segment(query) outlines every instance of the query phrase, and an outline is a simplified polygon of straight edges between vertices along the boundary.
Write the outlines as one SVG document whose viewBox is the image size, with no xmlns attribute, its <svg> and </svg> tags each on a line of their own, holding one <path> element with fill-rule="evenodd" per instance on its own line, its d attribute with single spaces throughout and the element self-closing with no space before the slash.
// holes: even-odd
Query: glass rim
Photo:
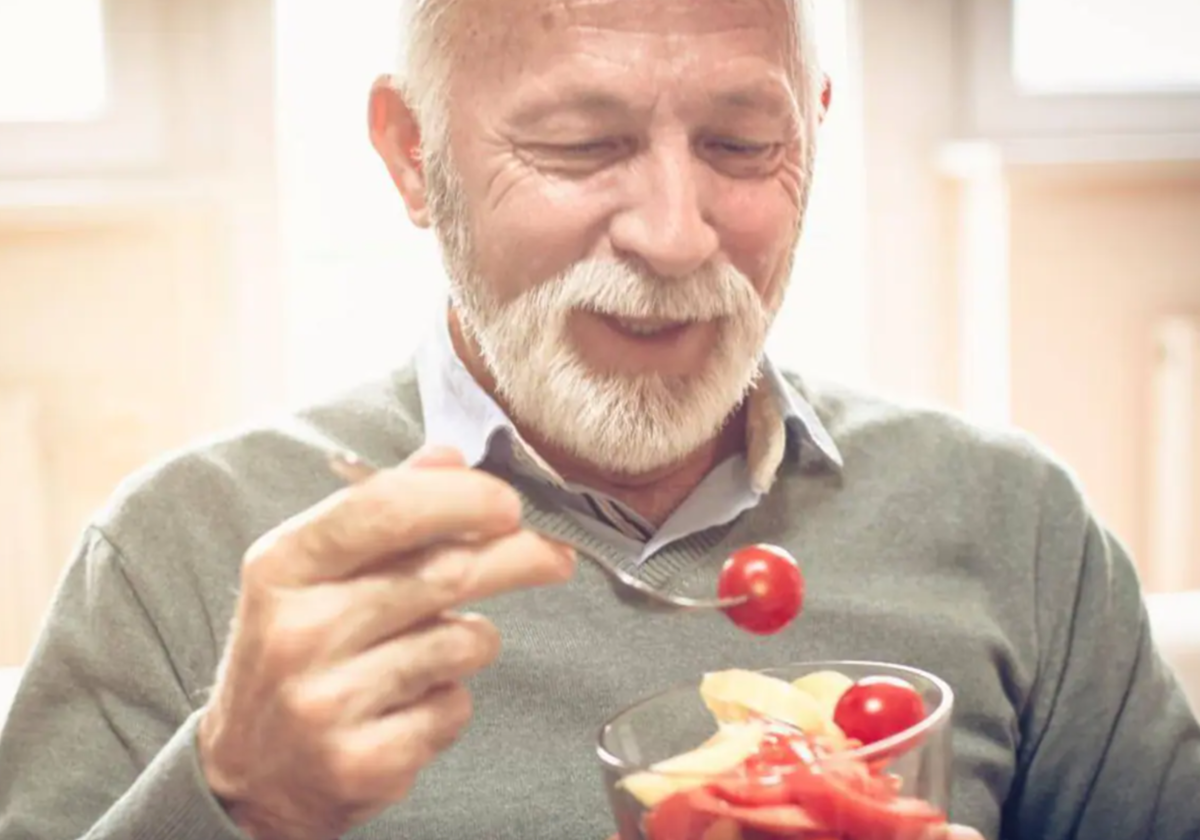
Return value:
<svg viewBox="0 0 1200 840">
<path fill-rule="evenodd" d="M 868 660 L 833 659 L 827 660 L 799 661 L 781 666 L 750 670 L 755 673 L 766 675 L 802 667 L 814 672 L 821 670 L 835 670 L 837 666 L 847 666 L 880 669 L 885 677 L 888 671 L 909 674 L 934 685 L 940 693 L 939 704 L 918 723 L 893 735 L 875 742 L 822 757 L 819 761 L 832 764 L 842 761 L 867 761 L 887 755 L 900 746 L 918 740 L 930 730 L 944 722 L 951 714 L 955 694 L 947 682 L 933 673 L 911 666 Z M 648 772 L 669 778 L 673 775 L 696 777 L 696 772 L 683 772 L 676 774 L 651 769 L 655 762 L 630 762 L 616 755 L 604 746 L 604 736 L 621 718 L 666 696 L 686 690 L 698 691 L 699 685 L 695 679 L 676 683 L 636 702 L 609 717 L 599 728 L 596 743 L 597 755 L 606 768 L 625 774 Z M 715 779 L 721 779 L 727 773 L 715 773 L 710 776 Z"/>
</svg>

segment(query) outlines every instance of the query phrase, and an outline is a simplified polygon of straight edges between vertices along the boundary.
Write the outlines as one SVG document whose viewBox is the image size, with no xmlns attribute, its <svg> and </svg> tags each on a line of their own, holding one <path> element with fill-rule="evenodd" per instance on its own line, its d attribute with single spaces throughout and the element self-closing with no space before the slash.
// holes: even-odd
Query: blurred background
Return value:
<svg viewBox="0 0 1200 840">
<path fill-rule="evenodd" d="M 329 393 L 400 364 L 439 314 L 446 287 L 432 236 L 413 229 L 366 139 L 366 97 L 374 76 L 390 70 L 398 38 L 396 0 L 0 0 L 0 665 L 22 662 L 81 527 L 127 473 L 175 446 Z M 1148 588 L 1159 593 L 1200 588 L 1200 28 L 1200 2 L 1176 0 L 819 0 L 821 52 L 836 89 L 793 291 L 771 339 L 778 359 L 803 371 L 1030 431 L 1075 468 L 1100 515 L 1134 553 Z"/>
</svg>

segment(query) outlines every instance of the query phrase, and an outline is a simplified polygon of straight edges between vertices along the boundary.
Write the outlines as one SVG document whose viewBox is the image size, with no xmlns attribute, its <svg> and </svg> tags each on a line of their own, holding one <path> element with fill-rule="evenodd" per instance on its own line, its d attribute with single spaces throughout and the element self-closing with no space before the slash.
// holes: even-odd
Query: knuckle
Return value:
<svg viewBox="0 0 1200 840">
<path fill-rule="evenodd" d="M 338 800 L 345 802 L 361 799 L 370 783 L 370 770 L 377 758 L 356 745 L 342 744 L 331 747 L 326 754 L 325 767 L 331 792 Z"/>
<path fill-rule="evenodd" d="M 268 634 L 262 645 L 262 663 L 265 671 L 278 673 L 291 671 L 302 660 L 307 642 L 307 634 L 294 630 L 277 630 Z"/>
<path fill-rule="evenodd" d="M 469 692 L 463 685 L 454 685 L 446 690 L 439 703 L 438 713 L 435 719 L 435 726 L 440 736 L 449 739 L 446 743 L 451 743 L 456 740 L 463 730 L 471 720 L 473 712 L 473 702 Z"/>
<path fill-rule="evenodd" d="M 292 669 L 311 658 L 315 647 L 320 643 L 323 635 L 323 623 L 318 617 L 308 614 L 301 614 L 296 611 L 280 610 L 280 613 L 270 627 L 263 642 L 265 661 L 279 668 Z"/>
<path fill-rule="evenodd" d="M 397 772 L 414 776 L 418 774 L 437 759 L 439 750 L 436 746 L 427 740 L 422 740 L 417 732 L 414 732 L 412 737 L 398 753 L 395 768 Z"/>
<path fill-rule="evenodd" d="M 283 551 L 284 537 L 278 528 L 259 536 L 245 552 L 240 571 L 240 577 L 244 589 L 255 590 L 267 582 L 272 568 L 278 564 L 277 559 Z"/>
<path fill-rule="evenodd" d="M 403 517 L 398 517 L 393 495 L 374 492 L 365 492 L 355 507 L 353 520 L 350 516 L 339 517 L 334 520 L 353 533 L 362 533 L 377 535 L 393 532 L 404 522 Z"/>
<path fill-rule="evenodd" d="M 437 757 L 438 750 L 417 726 L 410 725 L 403 737 L 394 744 L 391 764 L 393 771 L 398 773 L 416 775 L 433 762 Z"/>
<path fill-rule="evenodd" d="M 434 636 L 434 644 L 433 657 L 441 667 L 454 673 L 460 673 L 487 664 L 489 651 L 489 641 L 486 631 L 472 626 L 470 622 L 456 621 L 442 627 Z"/>
<path fill-rule="evenodd" d="M 373 533 L 393 535 L 398 543 L 419 545 L 423 522 L 428 518 L 436 501 L 436 494 L 432 492 L 428 482 L 436 478 L 437 472 L 432 478 L 428 471 L 403 469 L 390 472 L 385 482 L 374 495 L 362 499 L 356 509 L 359 523 Z"/>
<path fill-rule="evenodd" d="M 395 530 L 396 512 L 393 498 L 370 483 L 353 487 L 313 509 L 305 519 L 295 525 L 291 537 L 296 551 L 315 558 L 333 556 L 375 540 L 387 530 Z"/>
<path fill-rule="evenodd" d="M 514 527 L 520 522 L 521 512 L 521 501 L 515 490 L 505 482 L 485 473 L 477 473 L 479 500 L 482 510 L 487 511 L 499 524 Z"/>
<path fill-rule="evenodd" d="M 575 552 L 568 548 L 557 545 L 539 536 L 538 540 L 537 551 L 532 553 L 537 558 L 539 569 L 544 579 L 550 582 L 565 582 L 573 577 L 577 562 Z"/>
<path fill-rule="evenodd" d="M 361 532 L 367 519 L 371 502 L 365 500 L 355 505 L 352 511 L 348 506 L 298 531 L 296 537 L 302 551 L 311 557 L 318 558 L 336 554 L 361 541 Z"/>
<path fill-rule="evenodd" d="M 247 553 L 250 557 L 265 560 L 262 567 L 273 570 L 285 569 L 294 564 L 289 561 L 299 555 L 312 552 L 316 544 L 314 539 L 322 533 L 329 511 L 335 507 L 335 499 L 331 498 L 287 518 L 257 539 Z"/>
<path fill-rule="evenodd" d="M 430 725 L 426 740 L 430 762 L 435 757 L 453 747 L 460 739 L 466 726 L 466 721 L 453 723 L 448 716 L 439 719 Z"/>
<path fill-rule="evenodd" d="M 474 639 L 474 649 L 475 653 L 472 661 L 481 667 L 493 663 L 500 653 L 502 640 L 499 630 L 493 623 L 482 617 L 469 617 L 466 622 Z"/>
<path fill-rule="evenodd" d="M 281 690 L 284 698 L 284 705 L 291 717 L 307 731 L 319 732 L 327 728 L 335 720 L 342 705 L 342 698 L 339 691 L 329 681 L 315 680 L 295 680 L 287 682 Z"/>
<path fill-rule="evenodd" d="M 447 606 L 469 600 L 478 582 L 478 565 L 469 551 L 461 548 L 447 548 L 438 551 L 435 560 L 423 569 L 425 581 L 432 589 L 436 601 Z"/>
<path fill-rule="evenodd" d="M 435 628 L 429 637 L 429 644 L 428 655 L 433 664 L 440 670 L 451 668 L 466 659 L 466 653 L 469 647 L 469 640 L 466 636 L 456 625 L 448 624 Z"/>
</svg>

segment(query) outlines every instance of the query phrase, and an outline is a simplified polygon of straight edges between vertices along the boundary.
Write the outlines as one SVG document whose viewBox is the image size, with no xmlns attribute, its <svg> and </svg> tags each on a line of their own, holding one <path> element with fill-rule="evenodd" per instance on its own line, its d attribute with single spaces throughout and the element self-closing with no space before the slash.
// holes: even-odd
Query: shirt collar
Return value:
<svg viewBox="0 0 1200 840">
<path fill-rule="evenodd" d="M 477 466 L 498 451 L 507 451 L 559 483 L 563 480 L 524 442 L 512 422 L 492 397 L 479 386 L 453 348 L 447 318 L 438 318 L 438 324 L 418 350 L 416 366 L 427 443 L 452 447 L 461 452 L 469 465 Z M 810 403 L 765 354 L 758 380 L 749 395 L 746 457 L 752 489 L 760 495 L 768 492 L 784 459 L 812 454 L 831 469 L 840 470 L 843 465 L 841 453 Z"/>
<path fill-rule="evenodd" d="M 526 444 L 505 412 L 476 381 L 458 356 L 452 344 L 447 318 L 440 318 L 434 331 L 420 346 L 415 361 L 427 444 L 447 446 L 459 450 L 469 465 L 476 466 L 498 451 L 508 450 L 513 458 L 529 462 L 529 466 L 541 471 L 555 483 L 562 483 L 561 477 Z"/>
<path fill-rule="evenodd" d="M 843 468 L 842 456 L 836 444 L 809 401 L 783 374 L 770 358 L 764 354 L 758 383 L 749 396 L 747 410 L 747 454 L 751 483 L 756 492 L 763 494 L 769 490 L 785 457 L 790 453 L 793 458 L 800 459 L 811 456 L 832 470 L 839 471 Z"/>
</svg>

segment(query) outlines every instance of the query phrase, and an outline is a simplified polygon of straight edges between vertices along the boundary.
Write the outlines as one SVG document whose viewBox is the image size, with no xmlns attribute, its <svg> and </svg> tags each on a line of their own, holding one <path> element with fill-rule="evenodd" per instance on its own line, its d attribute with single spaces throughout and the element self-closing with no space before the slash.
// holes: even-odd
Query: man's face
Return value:
<svg viewBox="0 0 1200 840">
<path fill-rule="evenodd" d="M 470 62 L 461 62 L 451 80 L 448 147 L 428 160 L 430 206 L 447 258 L 459 321 L 517 422 L 574 456 L 617 473 L 641 474 L 677 462 L 715 436 L 754 381 L 769 324 L 782 300 L 807 196 L 812 142 L 795 77 L 794 29 L 782 0 L 520 0 L 505 4 L 469 2 Z"/>
</svg>

